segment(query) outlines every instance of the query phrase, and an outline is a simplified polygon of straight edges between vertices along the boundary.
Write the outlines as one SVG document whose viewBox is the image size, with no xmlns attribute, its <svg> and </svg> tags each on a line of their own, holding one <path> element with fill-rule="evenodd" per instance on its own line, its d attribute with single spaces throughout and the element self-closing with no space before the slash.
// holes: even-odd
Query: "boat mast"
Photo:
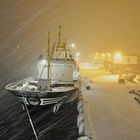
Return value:
<svg viewBox="0 0 140 140">
<path fill-rule="evenodd" d="M 47 55 L 48 59 L 47 57 L 48 61 L 48 74 L 47 78 L 50 79 L 50 58 L 51 60 L 50 55 L 50 32 L 48 32 L 48 46 Z"/>
<path fill-rule="evenodd" d="M 61 34 L 62 36 L 61 30 L 61 26 L 59 26 L 58 39 L 56 46 L 55 43 L 53 44 L 50 57 L 51 58 L 54 56 L 52 55 L 57 55 L 57 57 L 60 57 L 62 51 L 63 53 L 64 51 L 64 55 L 65 59 L 69 58 L 67 56 L 66 41 L 62 42 L 61 39 Z M 54 53 L 58 52 L 57 53 L 57 54 Z"/>
<path fill-rule="evenodd" d="M 61 26 L 59 26 L 58 39 L 58 45 L 60 48 L 61 44 Z"/>
<path fill-rule="evenodd" d="M 63 49 L 64 52 L 65 58 L 66 59 L 67 59 L 67 55 L 66 42 L 62 42 L 61 44 L 61 26 L 59 26 L 58 38 L 58 42 L 57 49 L 59 49 L 59 55 Z"/>
</svg>

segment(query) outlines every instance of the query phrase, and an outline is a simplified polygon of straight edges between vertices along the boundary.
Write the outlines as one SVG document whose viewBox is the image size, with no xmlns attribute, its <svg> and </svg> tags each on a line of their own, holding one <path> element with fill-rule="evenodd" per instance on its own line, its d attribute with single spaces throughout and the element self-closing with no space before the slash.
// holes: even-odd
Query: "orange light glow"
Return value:
<svg viewBox="0 0 140 140">
<path fill-rule="evenodd" d="M 114 57 L 114 61 L 117 62 L 121 62 L 122 60 L 122 54 L 120 52 L 116 52 L 118 53 L 115 53 Z"/>
</svg>

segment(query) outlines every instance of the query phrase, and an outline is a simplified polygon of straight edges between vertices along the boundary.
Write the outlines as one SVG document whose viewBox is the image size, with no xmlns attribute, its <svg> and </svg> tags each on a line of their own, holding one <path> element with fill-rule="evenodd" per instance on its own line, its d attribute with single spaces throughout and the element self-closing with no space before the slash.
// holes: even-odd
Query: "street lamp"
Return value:
<svg viewBox="0 0 140 140">
<path fill-rule="evenodd" d="M 71 43 L 71 48 L 75 48 L 77 46 L 73 43 Z"/>
</svg>

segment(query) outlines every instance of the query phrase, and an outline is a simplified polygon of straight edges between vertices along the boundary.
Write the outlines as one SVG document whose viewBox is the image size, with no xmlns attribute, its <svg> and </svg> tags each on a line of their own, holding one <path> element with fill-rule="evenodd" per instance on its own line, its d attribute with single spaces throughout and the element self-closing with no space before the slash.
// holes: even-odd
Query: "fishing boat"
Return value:
<svg viewBox="0 0 140 140">
<path fill-rule="evenodd" d="M 77 79 L 73 78 L 73 73 L 75 73 L 76 64 L 73 57 L 72 56 L 70 51 L 67 47 L 66 45 L 66 41 L 62 41 L 61 36 L 61 26 L 59 26 L 58 38 L 56 42 L 58 42 L 56 44 L 51 42 L 50 39 L 50 31 L 48 34 L 48 46 L 47 53 L 46 57 L 42 56 L 42 55 L 39 57 L 37 69 L 38 69 L 38 73 L 37 78 L 32 77 L 28 78 L 8 84 L 5 88 L 11 93 L 17 97 L 18 97 L 20 102 L 25 104 L 28 105 L 36 106 L 41 105 L 39 106 L 52 104 L 55 105 L 56 110 L 63 104 L 71 102 L 77 98 L 78 98 L 78 84 Z"/>
</svg>

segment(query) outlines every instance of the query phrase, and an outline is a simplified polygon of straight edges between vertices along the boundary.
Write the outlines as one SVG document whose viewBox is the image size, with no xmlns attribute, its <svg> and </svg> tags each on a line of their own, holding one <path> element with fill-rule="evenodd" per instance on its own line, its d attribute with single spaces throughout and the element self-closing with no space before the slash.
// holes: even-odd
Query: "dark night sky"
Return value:
<svg viewBox="0 0 140 140">
<path fill-rule="evenodd" d="M 4 53 L 7 55 L 15 50 L 18 45 L 23 49 L 22 52 L 28 51 L 32 51 L 32 53 L 40 53 L 42 48 L 47 46 L 47 34 L 48 30 L 52 31 L 56 30 L 60 23 L 63 27 L 64 33 L 67 38 L 68 43 L 73 42 L 77 45 L 77 50 L 81 51 L 83 56 L 87 54 L 91 54 L 97 51 L 113 51 L 132 52 L 136 53 L 140 51 L 140 39 L 139 41 L 140 33 L 140 0 L 0 0 L 0 53 Z"/>
</svg>

